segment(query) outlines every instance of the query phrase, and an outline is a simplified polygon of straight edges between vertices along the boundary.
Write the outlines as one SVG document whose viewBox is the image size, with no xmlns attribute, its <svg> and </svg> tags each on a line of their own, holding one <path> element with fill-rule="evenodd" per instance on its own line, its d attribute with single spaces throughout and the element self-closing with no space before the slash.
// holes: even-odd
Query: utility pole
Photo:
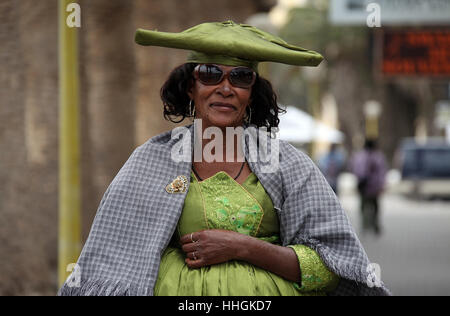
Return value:
<svg viewBox="0 0 450 316">
<path fill-rule="evenodd" d="M 76 263 L 81 250 L 81 227 L 80 223 L 81 203 L 80 176 L 80 165 L 79 90 L 78 55 L 78 40 L 76 27 L 69 27 L 67 20 L 67 7 L 74 1 L 66 0 L 59 0 L 58 14 L 59 18 L 59 63 L 59 229 L 58 252 L 58 276 L 59 284 L 62 285 L 67 277 L 67 266 L 71 263 Z"/>
</svg>

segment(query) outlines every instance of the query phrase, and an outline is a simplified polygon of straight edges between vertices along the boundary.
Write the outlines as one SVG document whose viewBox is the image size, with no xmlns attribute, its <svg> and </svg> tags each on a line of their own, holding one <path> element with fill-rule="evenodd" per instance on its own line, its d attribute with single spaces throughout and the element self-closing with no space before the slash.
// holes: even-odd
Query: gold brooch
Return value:
<svg viewBox="0 0 450 316">
<path fill-rule="evenodd" d="M 179 176 L 169 184 L 166 187 L 166 191 L 171 194 L 178 193 L 185 193 L 187 189 L 188 180 L 187 179 L 185 176 L 181 175 L 182 176 Z"/>
</svg>

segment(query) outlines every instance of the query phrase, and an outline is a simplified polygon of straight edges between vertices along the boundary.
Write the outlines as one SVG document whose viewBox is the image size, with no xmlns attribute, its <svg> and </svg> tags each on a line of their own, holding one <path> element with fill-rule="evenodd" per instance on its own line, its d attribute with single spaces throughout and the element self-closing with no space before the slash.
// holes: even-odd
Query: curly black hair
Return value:
<svg viewBox="0 0 450 316">
<path fill-rule="evenodd" d="M 193 71 L 198 63 L 186 63 L 179 66 L 172 71 L 167 80 L 162 87 L 160 93 L 164 106 L 164 115 L 165 119 L 174 123 L 180 123 L 187 117 L 191 116 L 189 107 L 190 99 L 187 93 L 194 80 Z M 269 130 L 279 125 L 279 120 L 278 115 L 286 112 L 277 105 L 277 97 L 269 81 L 257 75 L 254 85 L 252 86 L 251 101 L 250 106 L 252 110 L 251 121 L 249 123 L 257 127 L 265 127 Z"/>
</svg>

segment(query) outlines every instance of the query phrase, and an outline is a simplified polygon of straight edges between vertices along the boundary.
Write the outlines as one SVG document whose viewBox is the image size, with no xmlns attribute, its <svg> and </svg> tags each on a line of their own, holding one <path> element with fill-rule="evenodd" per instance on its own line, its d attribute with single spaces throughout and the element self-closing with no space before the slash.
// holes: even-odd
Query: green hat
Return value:
<svg viewBox="0 0 450 316">
<path fill-rule="evenodd" d="M 188 62 L 203 63 L 213 63 L 234 66 L 246 66 L 256 70 L 258 62 L 268 61 L 301 66 L 318 66 L 324 58 L 319 53 L 289 44 L 280 38 L 249 25 L 235 23 L 231 21 L 221 22 L 203 23 L 179 33 L 171 33 L 138 29 L 135 38 L 136 43 L 147 46 L 158 46 L 189 50 L 193 51 L 188 56 Z"/>
</svg>

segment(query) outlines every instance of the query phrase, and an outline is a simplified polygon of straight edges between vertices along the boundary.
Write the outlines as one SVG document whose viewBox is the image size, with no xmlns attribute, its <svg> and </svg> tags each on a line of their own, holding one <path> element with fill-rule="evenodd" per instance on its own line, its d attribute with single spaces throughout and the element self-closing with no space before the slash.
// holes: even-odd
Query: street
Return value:
<svg viewBox="0 0 450 316">
<path fill-rule="evenodd" d="M 350 219 L 371 261 L 381 266 L 381 278 L 394 295 L 450 295 L 450 201 L 429 201 L 409 199 L 397 193 L 386 192 L 381 199 L 381 206 L 380 221 L 382 229 L 382 235 L 378 237 L 371 233 L 362 234 L 360 229 L 359 204 L 359 197 L 353 192 L 347 191 L 340 194 L 340 200 Z"/>
</svg>

